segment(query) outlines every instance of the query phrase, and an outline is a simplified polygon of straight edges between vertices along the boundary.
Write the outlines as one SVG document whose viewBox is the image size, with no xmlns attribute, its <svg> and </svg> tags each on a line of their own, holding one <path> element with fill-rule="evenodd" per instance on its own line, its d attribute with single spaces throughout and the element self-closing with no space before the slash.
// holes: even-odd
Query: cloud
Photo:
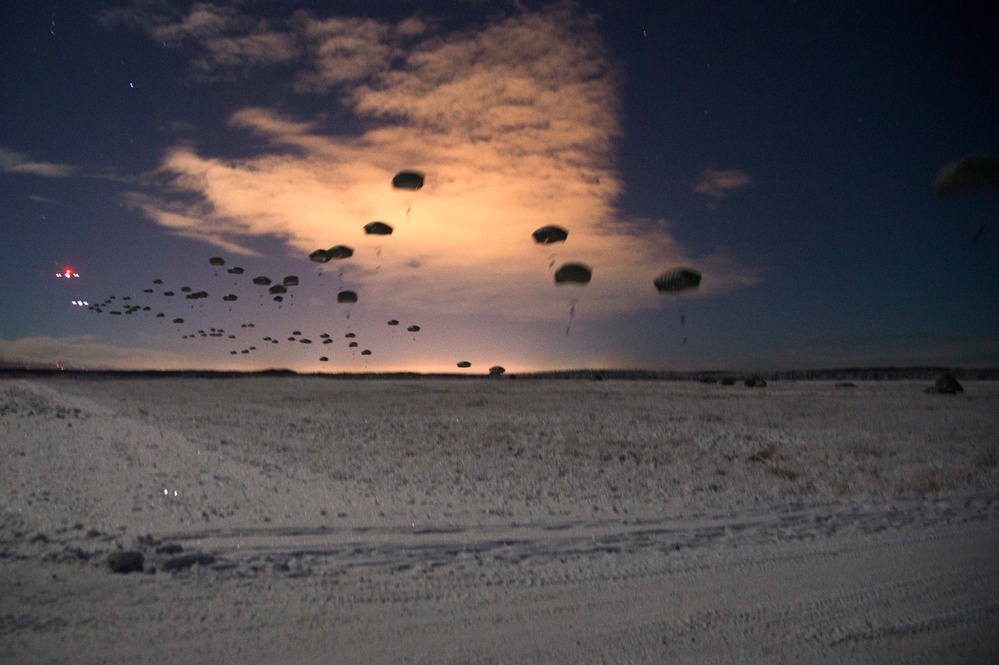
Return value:
<svg viewBox="0 0 999 665">
<path fill-rule="evenodd" d="M 74 175 L 78 172 L 77 168 L 69 165 L 47 162 L 34 161 L 23 154 L 0 147 L 0 172 L 13 173 L 55 178 L 60 178 Z"/>
<path fill-rule="evenodd" d="M 108 29 L 124 27 L 146 33 L 152 39 L 169 48 L 189 48 L 195 50 L 191 62 L 196 78 L 201 80 L 236 79 L 244 78 L 254 67 L 271 65 L 293 61 L 303 55 L 297 35 L 267 20 L 252 17 L 239 11 L 240 1 L 229 4 L 194 3 L 184 12 L 179 12 L 165 2 L 154 0 L 141 0 L 127 7 L 107 9 L 97 15 L 98 23 Z"/>
<path fill-rule="evenodd" d="M 204 55 L 196 61 L 196 65 L 201 71 L 210 72 L 220 69 L 227 72 L 238 72 L 255 65 L 269 65 L 293 60 L 300 55 L 292 35 L 263 32 L 238 37 L 220 37 L 208 40 L 204 44 Z"/>
<path fill-rule="evenodd" d="M 57 204 L 60 202 L 56 200 L 43 196 L 32 194 L 28 196 L 31 201 L 40 203 Z"/>
<path fill-rule="evenodd" d="M 157 22 L 146 26 L 153 38 L 163 42 L 178 43 L 187 40 L 211 39 L 228 32 L 247 29 L 252 22 L 248 18 L 240 16 L 235 8 L 206 3 L 194 3 L 186 14 L 171 22 Z"/>
<path fill-rule="evenodd" d="M 256 67 L 295 62 L 305 63 L 295 79 L 295 89 L 300 92 L 326 92 L 335 86 L 368 78 L 387 67 L 403 43 L 425 32 L 426 24 L 418 17 L 410 17 L 394 25 L 372 19 L 353 17 L 320 19 L 305 10 L 294 11 L 287 19 L 262 20 L 240 12 L 239 3 L 225 4 L 193 3 L 185 13 L 178 13 L 162 2 L 136 2 L 132 7 L 106 10 L 99 14 L 98 21 L 108 29 L 123 26 L 146 33 L 152 39 L 169 48 L 189 48 L 194 50 L 191 63 L 199 80 L 246 78 Z"/>
<path fill-rule="evenodd" d="M 742 171 L 732 169 L 722 170 L 707 168 L 702 173 L 702 177 L 699 183 L 695 186 L 694 191 L 715 198 L 722 198 L 728 195 L 731 191 L 747 187 L 751 181 L 750 177 Z"/>
<path fill-rule="evenodd" d="M 41 161 L 35 160 L 23 153 L 8 149 L 0 145 L 0 173 L 7 173 L 38 176 L 49 178 L 67 178 L 74 177 L 94 179 L 111 182 L 134 184 L 137 179 L 133 176 L 125 176 L 118 173 L 114 169 L 103 167 L 83 166 Z M 43 201 L 42 197 L 31 195 L 32 200 Z"/>
<path fill-rule="evenodd" d="M 230 220 L 218 220 L 210 215 L 203 217 L 199 215 L 207 209 L 205 204 L 176 201 L 166 201 L 135 192 L 131 192 L 125 195 L 125 201 L 130 208 L 139 210 L 165 228 L 173 235 L 194 239 L 216 246 L 226 251 L 245 256 L 257 256 L 255 251 L 227 238 L 227 236 L 242 230 L 245 235 L 246 227 L 240 229 L 237 222 Z"/>
<path fill-rule="evenodd" d="M 595 29 L 595 18 L 567 2 L 536 12 L 526 12 L 489 22 L 475 30 L 440 35 L 419 18 L 393 23 L 351 18 L 319 19 L 301 12 L 288 21 L 307 55 L 292 86 L 299 91 L 324 92 L 366 124 L 356 135 L 329 131 L 321 117 L 302 120 L 269 108 L 242 108 L 231 113 L 229 124 L 255 137 L 263 147 L 253 156 L 235 160 L 207 155 L 186 143 L 169 150 L 154 177 L 160 186 L 129 194 L 128 203 L 171 231 L 233 251 L 247 254 L 247 240 L 259 236 L 279 237 L 304 258 L 314 249 L 344 242 L 358 249 L 354 257 L 343 264 L 346 276 L 379 302 L 417 307 L 434 306 L 529 320 L 564 318 L 568 301 L 578 298 L 589 313 L 611 316 L 663 303 L 651 283 L 656 274 L 679 263 L 706 271 L 700 294 L 753 282 L 759 277 L 723 255 L 690 256 L 660 222 L 623 219 L 613 204 L 623 188 L 614 166 L 614 143 L 619 133 L 618 76 Z M 208 42 L 237 21 L 230 12 L 186 21 L 178 32 Z M 552 271 L 569 259 L 592 265 L 595 279 L 586 287 L 553 285 Z M 427 185 L 418 192 L 392 190 L 391 177 L 402 168 L 424 171 Z M 570 229 L 565 245 L 536 246 L 530 232 L 549 223 Z M 376 219 L 392 224 L 396 232 L 386 239 L 363 236 L 362 225 Z"/>
<path fill-rule="evenodd" d="M 59 338 L 44 336 L 33 336 L 9 340 L 0 338 L 0 366 L 62 367 L 68 369 L 185 369 L 193 366 L 190 356 L 154 349 L 116 346 L 97 342 L 93 336 L 70 336 Z"/>
<path fill-rule="evenodd" d="M 391 25 L 371 19 L 357 18 L 337 18 L 318 20 L 306 13 L 301 12 L 296 15 L 295 20 L 306 46 L 311 63 L 310 70 L 300 74 L 295 87 L 300 91 L 325 92 L 338 85 L 367 79 L 384 70 L 389 66 L 393 53 L 393 48 L 389 41 L 394 32 Z M 397 32 L 408 35 L 418 34 L 419 29 L 414 27 L 411 22 L 405 22 Z"/>
</svg>

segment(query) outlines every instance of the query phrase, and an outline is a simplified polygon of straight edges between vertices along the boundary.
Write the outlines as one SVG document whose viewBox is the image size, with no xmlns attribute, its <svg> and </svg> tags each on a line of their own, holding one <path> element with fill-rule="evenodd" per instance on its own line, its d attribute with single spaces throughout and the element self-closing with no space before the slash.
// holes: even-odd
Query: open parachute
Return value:
<svg viewBox="0 0 999 665">
<path fill-rule="evenodd" d="M 655 278 L 653 282 L 657 290 L 661 293 L 672 293 L 697 288 L 701 281 L 701 273 L 689 268 L 676 268 L 676 269 L 665 271 Z"/>
<path fill-rule="evenodd" d="M 377 221 L 373 221 L 364 225 L 364 230 L 366 234 L 373 235 L 391 235 L 394 229 L 389 225 L 383 222 Z"/>
<path fill-rule="evenodd" d="M 955 195 L 975 193 L 992 188 L 999 188 L 999 157 L 983 156 L 970 156 L 947 164 L 937 173 L 934 183 L 935 189 L 939 195 Z"/>
<path fill-rule="evenodd" d="M 560 227 L 552 225 L 548 225 L 539 228 L 531 234 L 536 243 L 543 244 L 552 244 L 558 242 L 564 242 L 567 238 L 569 232 Z"/>
<path fill-rule="evenodd" d="M 590 282 L 592 275 L 592 269 L 585 265 L 580 263 L 565 263 L 555 272 L 554 279 L 557 284 L 569 283 L 586 284 Z"/>
<path fill-rule="evenodd" d="M 424 183 L 424 175 L 417 171 L 401 171 L 394 176 L 392 180 L 392 187 L 400 189 L 417 190 L 423 187 Z"/>
</svg>

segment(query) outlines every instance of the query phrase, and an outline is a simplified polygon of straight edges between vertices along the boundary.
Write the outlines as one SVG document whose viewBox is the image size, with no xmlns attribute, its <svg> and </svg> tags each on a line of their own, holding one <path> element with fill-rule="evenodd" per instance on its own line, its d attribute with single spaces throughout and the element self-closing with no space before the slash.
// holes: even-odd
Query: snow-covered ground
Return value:
<svg viewBox="0 0 999 665">
<path fill-rule="evenodd" d="M 86 663 L 589 662 L 991 662 L 999 655 L 999 383 L 966 382 L 960 396 L 923 394 L 927 382 L 861 382 L 849 389 L 827 382 L 775 382 L 763 388 L 655 381 L 477 380 L 333 380 L 314 377 L 248 377 L 229 379 L 57 377 L 0 381 L 0 663 Z M 113 574 L 108 562 L 118 550 L 142 553 L 144 573 Z"/>
</svg>

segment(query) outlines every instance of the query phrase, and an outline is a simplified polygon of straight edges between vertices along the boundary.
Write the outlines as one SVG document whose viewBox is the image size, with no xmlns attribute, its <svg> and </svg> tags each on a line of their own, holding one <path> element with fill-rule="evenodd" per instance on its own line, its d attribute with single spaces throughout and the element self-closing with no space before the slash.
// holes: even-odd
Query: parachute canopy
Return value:
<svg viewBox="0 0 999 665">
<path fill-rule="evenodd" d="M 416 325 L 411 325 L 407 327 L 407 331 L 412 332 L 417 332 L 421 330 L 420 326 Z"/>
<path fill-rule="evenodd" d="M 287 292 L 287 288 L 282 285 L 274 285 L 269 288 L 269 292 L 272 294 L 283 294 Z"/>
<path fill-rule="evenodd" d="M 344 245 L 337 245 L 326 250 L 327 255 L 332 259 L 345 259 L 351 257 L 355 251 L 351 248 Z"/>
<path fill-rule="evenodd" d="M 260 276 L 253 278 L 252 282 L 256 285 L 266 286 L 271 284 L 270 278 L 263 276 Z"/>
<path fill-rule="evenodd" d="M 543 244 L 550 244 L 558 242 L 564 242 L 567 238 L 568 232 L 564 229 L 560 227 L 552 225 L 548 225 L 535 230 L 532 235 L 536 243 Z"/>
<path fill-rule="evenodd" d="M 991 188 L 999 188 L 999 157 L 979 156 L 969 156 L 962 159 L 949 163 L 938 172 L 934 184 L 937 193 L 941 195 L 955 195 L 978 192 Z"/>
<path fill-rule="evenodd" d="M 333 257 L 328 254 L 327 250 L 323 249 L 318 249 L 309 254 L 309 259 L 314 262 L 325 263 L 331 260 Z"/>
<path fill-rule="evenodd" d="M 697 271 L 687 268 L 677 268 L 672 270 L 666 271 L 655 278 L 654 285 L 659 292 L 677 292 L 698 287 L 701 281 L 701 273 Z"/>
<path fill-rule="evenodd" d="M 244 273 L 244 269 L 240 267 L 232 267 L 227 270 L 228 273 L 232 274 L 236 274 L 236 275 Z"/>
<path fill-rule="evenodd" d="M 283 285 L 287 287 L 298 286 L 299 282 L 298 277 L 293 275 L 290 275 L 285 277 L 283 281 Z"/>
<path fill-rule="evenodd" d="M 471 367 L 471 363 L 468 361 L 461 361 L 457 363 L 457 367 L 462 368 L 466 368 Z"/>
<path fill-rule="evenodd" d="M 214 266 L 223 266 L 225 263 L 224 259 L 218 256 L 209 258 L 209 263 Z"/>
<path fill-rule="evenodd" d="M 352 291 L 342 291 L 337 294 L 337 303 L 356 303 L 358 299 L 356 292 Z"/>
<path fill-rule="evenodd" d="M 394 319 L 387 321 L 387 325 L 391 326 L 395 326 L 399 325 L 399 321 Z"/>
<path fill-rule="evenodd" d="M 401 189 L 418 190 L 424 185 L 424 175 L 416 171 L 401 171 L 394 176 L 392 182 L 393 187 Z"/>
<path fill-rule="evenodd" d="M 223 297 L 223 301 L 231 302 L 232 301 L 236 301 L 238 297 L 234 294 L 229 294 L 224 296 Z"/>
<path fill-rule="evenodd" d="M 374 221 L 369 223 L 365 224 L 364 229 L 366 234 L 375 235 L 389 235 L 393 232 L 393 228 L 389 225 L 383 222 L 378 221 Z"/>
<path fill-rule="evenodd" d="M 567 283 L 573 283 L 586 284 L 591 280 L 592 270 L 586 265 L 579 263 L 565 263 L 555 273 L 554 277 L 556 284 Z"/>
</svg>

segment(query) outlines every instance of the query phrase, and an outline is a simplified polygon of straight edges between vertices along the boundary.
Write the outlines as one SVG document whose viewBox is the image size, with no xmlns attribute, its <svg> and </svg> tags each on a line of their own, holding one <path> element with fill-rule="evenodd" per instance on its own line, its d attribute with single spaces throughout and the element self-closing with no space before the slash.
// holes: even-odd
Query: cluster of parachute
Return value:
<svg viewBox="0 0 999 665">
<path fill-rule="evenodd" d="M 133 304 L 133 298 L 129 295 L 123 296 L 111 295 L 99 303 L 89 305 L 88 309 L 98 314 L 106 312 L 111 316 L 130 316 L 147 312 L 152 313 L 153 307 L 147 304 Z M 266 292 L 276 302 L 280 303 L 301 283 L 297 275 L 288 275 L 279 281 L 261 275 L 250 279 L 253 285 L 267 288 Z M 172 300 L 180 294 L 187 300 L 196 301 L 211 298 L 208 290 L 197 290 L 187 285 L 175 290 L 165 287 L 162 279 L 151 280 L 153 286 L 142 290 L 147 299 L 158 291 L 161 298 Z M 211 327 L 206 329 L 184 332 L 178 327 L 181 339 L 220 338 L 237 339 L 237 335 L 228 332 L 222 327 Z M 337 294 L 337 303 L 355 304 L 358 299 L 356 291 L 340 290 Z M 295 330 L 287 337 L 287 341 L 305 345 L 313 344 L 311 338 L 303 336 L 301 331 Z M 154 318 L 168 318 L 179 327 L 187 322 L 183 316 L 168 315 L 163 311 L 157 311 Z M 360 348 L 356 332 L 347 332 L 344 337 L 348 340 L 347 347 L 352 351 Z M 255 344 L 228 351 L 230 355 L 250 354 L 258 349 Z M 329 333 L 323 332 L 318 335 L 319 343 L 325 345 L 333 344 L 333 338 Z M 222 257 L 214 256 L 207 261 L 214 267 L 223 267 L 227 264 Z M 224 302 L 233 303 L 240 299 L 235 293 L 227 293 L 220 298 Z M 233 276 L 245 274 L 244 268 L 233 266 L 225 271 Z M 272 336 L 263 336 L 260 341 L 270 344 L 280 344 L 280 339 Z M 407 327 L 407 331 L 415 334 L 421 330 L 419 325 L 414 324 Z M 240 324 L 243 329 L 256 328 L 253 322 Z M 360 356 L 371 356 L 372 350 L 360 349 Z M 319 362 L 329 362 L 329 355 L 319 356 Z M 394 319 L 387 322 L 393 326 L 399 325 L 399 321 Z M 346 255 L 344 251 L 337 251 L 333 254 Z"/>
<path fill-rule="evenodd" d="M 675 293 L 698 288 L 702 274 L 688 267 L 676 267 L 662 273 L 653 280 L 653 284 L 660 293 Z M 294 297 L 294 289 L 301 283 L 298 275 L 288 275 L 278 280 L 265 275 L 258 275 L 250 280 L 254 286 L 264 287 L 267 295 L 281 306 L 285 299 Z M 112 295 L 101 302 L 88 307 L 98 314 L 105 312 L 112 316 L 129 316 L 153 311 L 150 304 L 133 304 L 131 296 L 119 297 Z M 594 272 L 590 266 L 579 262 L 566 262 L 554 271 L 554 284 L 586 286 L 591 280 Z M 145 295 L 155 294 L 158 289 L 162 297 L 171 300 L 181 295 L 187 300 L 196 301 L 211 298 L 207 290 L 183 286 L 176 291 L 165 287 L 162 279 L 153 279 L 152 287 L 142 290 Z M 308 255 L 309 261 L 322 265 L 335 261 L 344 261 L 354 257 L 355 249 L 342 243 L 326 248 L 318 248 Z M 545 225 L 532 232 L 533 241 L 540 246 L 567 242 L 569 231 L 556 225 Z M 391 180 L 394 188 L 418 191 L 424 184 L 424 175 L 416 171 L 401 171 Z M 226 332 L 224 328 L 212 327 L 183 333 L 182 339 L 213 338 L 237 339 L 237 335 Z M 225 258 L 213 255 L 207 262 L 214 268 L 225 268 L 226 274 L 234 276 L 236 286 L 245 272 L 244 268 L 237 266 L 226 267 Z M 387 222 L 373 221 L 363 225 L 364 234 L 372 236 L 391 236 L 394 230 Z M 336 303 L 350 305 L 358 302 L 359 296 L 355 290 L 340 288 L 336 295 Z M 295 329 L 285 338 L 289 342 L 305 345 L 313 344 L 312 338 Z M 250 354 L 258 349 L 254 344 L 229 350 L 230 355 Z M 168 316 L 165 311 L 157 311 L 155 318 L 169 318 L 179 326 L 185 324 L 185 318 L 176 315 Z M 361 348 L 354 332 L 345 334 L 348 349 L 352 350 Z M 324 345 L 333 344 L 333 338 L 328 332 L 318 334 L 317 343 Z M 231 306 L 241 298 L 235 293 L 226 293 L 220 298 Z M 267 344 L 279 344 L 278 336 L 264 336 L 258 340 Z M 413 323 L 405 329 L 415 335 L 422 328 Z M 570 300 L 569 318 L 571 323 L 577 301 Z M 463 369 L 471 367 L 470 361 L 462 360 L 456 365 Z M 387 322 L 393 328 L 400 325 L 398 320 L 392 319 Z M 241 329 L 255 328 L 253 323 L 242 323 Z M 372 355 L 371 349 L 361 349 L 361 356 Z M 318 357 L 320 362 L 329 362 L 329 354 Z M 548 266 L 554 267 L 554 253 Z M 262 290 L 260 296 L 261 302 L 266 294 Z M 350 316 L 349 308 L 345 316 L 349 322 Z"/>
<path fill-rule="evenodd" d="M 182 297 L 187 300 L 198 301 L 212 298 L 208 290 L 185 286 L 171 288 L 164 285 L 164 280 L 157 278 L 134 301 L 132 295 L 118 296 L 113 294 L 94 304 L 79 302 L 95 313 L 118 317 L 136 316 L 145 313 L 177 324 L 180 339 L 219 338 L 236 340 L 238 336 L 221 327 L 182 330 L 188 323 L 183 316 L 166 313 L 171 308 L 165 305 Z M 261 302 L 266 295 L 281 306 L 285 299 L 294 297 L 294 289 L 302 283 L 297 275 L 288 275 L 280 279 L 273 279 L 266 275 L 258 275 L 250 280 L 254 286 L 264 287 L 260 295 Z M 309 255 L 310 260 L 320 264 L 352 258 L 354 249 L 341 244 L 316 250 Z M 402 189 L 417 190 L 423 186 L 423 175 L 415 171 L 402 171 L 394 177 L 393 186 Z M 226 266 L 226 260 L 219 255 L 208 258 L 209 265 L 218 269 L 225 268 L 225 272 L 235 278 L 233 285 L 237 287 L 245 269 L 238 266 Z M 229 355 L 246 355 L 258 350 L 256 343 L 280 344 L 279 336 L 270 335 L 254 340 L 255 344 L 229 349 Z M 386 222 L 374 221 L 364 225 L 364 234 L 376 236 L 390 236 L 394 229 Z M 355 332 L 348 332 L 343 336 L 347 341 L 346 348 L 352 352 L 359 351 L 361 356 L 372 356 L 372 349 L 361 347 Z M 359 301 L 358 291 L 342 288 L 336 293 L 336 303 L 349 306 Z M 311 346 L 313 339 L 296 330 L 286 337 L 286 341 Z M 317 338 L 317 344 L 329 345 L 334 343 L 333 335 L 322 331 Z M 241 297 L 235 293 L 225 293 L 220 299 L 232 307 Z M 415 340 L 422 326 L 411 324 L 405 327 Z M 255 323 L 242 323 L 242 338 L 249 329 L 255 328 Z M 330 355 L 319 356 L 319 362 L 329 362 Z M 400 326 L 399 320 L 393 319 L 388 322 L 389 326 Z M 153 300 L 157 293 L 161 299 L 156 303 L 155 314 Z M 62 276 L 76 276 L 68 268 Z M 137 299 L 145 297 L 144 303 L 136 303 Z M 348 306 L 346 317 L 349 322 L 350 311 Z"/>
<path fill-rule="evenodd" d="M 653 284 L 659 293 L 675 293 L 697 288 L 701 281 L 701 273 L 689 267 L 676 267 L 663 272 L 653 280 Z M 565 262 L 554 273 L 554 280 L 557 285 L 568 284 L 586 285 L 592 280 L 593 269 L 584 263 L 574 262 Z M 535 244 L 548 245 L 565 242 L 568 237 L 568 230 L 554 225 L 546 225 L 535 230 L 532 234 Z M 577 300 L 573 298 L 570 302 L 569 317 L 569 324 L 566 329 L 566 334 L 569 334 Z M 554 266 L 554 255 L 552 255 L 549 267 Z M 686 316 L 681 316 L 682 324 Z"/>
<path fill-rule="evenodd" d="M 999 188 L 999 158 L 971 156 L 949 163 L 937 173 L 934 183 L 935 191 L 942 196 L 973 194 Z M 664 270 L 651 281 L 654 288 L 661 294 L 675 294 L 698 288 L 702 278 L 701 273 L 689 267 L 677 266 Z M 125 317 L 154 312 L 152 305 L 137 302 L 129 295 L 121 296 L 111 295 L 99 302 L 73 301 L 76 306 L 85 306 L 93 312 Z M 554 283 L 559 286 L 586 286 L 593 279 L 593 269 L 585 263 L 570 261 L 561 264 L 553 273 Z M 294 297 L 294 290 L 300 283 L 298 275 L 288 275 L 278 281 L 261 274 L 252 278 L 252 284 L 266 288 L 266 294 L 280 305 L 285 299 Z M 211 297 L 208 291 L 185 285 L 175 290 L 164 287 L 163 279 L 154 279 L 150 288 L 142 289 L 146 296 L 157 293 L 168 300 L 200 301 Z M 317 249 L 308 255 L 309 260 L 320 265 L 347 260 L 354 256 L 354 248 L 342 243 Z M 541 247 L 565 243 L 570 235 L 567 229 L 554 225 L 545 225 L 532 232 L 533 241 Z M 401 171 L 392 178 L 392 187 L 405 190 L 420 190 L 424 185 L 424 175 L 417 171 Z M 212 338 L 238 339 L 219 326 L 183 333 L 183 339 Z M 365 235 L 387 237 L 393 234 L 394 228 L 384 221 L 371 221 L 363 225 Z M 359 300 L 357 291 L 343 288 L 336 293 L 336 303 L 350 306 Z M 354 332 L 346 332 L 347 348 L 351 350 L 360 349 L 361 356 L 371 356 L 371 349 L 361 349 Z M 313 344 L 312 339 L 296 330 L 286 337 L 286 341 L 304 345 Z M 170 319 L 177 326 L 185 325 L 184 317 L 157 310 L 155 318 Z M 231 355 L 250 354 L 258 349 L 254 344 L 228 351 Z M 241 266 L 229 266 L 225 272 L 238 280 L 246 272 Z M 322 332 L 317 336 L 317 343 L 323 345 L 334 344 L 330 333 Z M 227 262 L 220 255 L 209 258 L 211 267 L 224 268 Z M 234 293 L 225 293 L 220 299 L 232 306 L 240 297 Z M 575 311 L 577 299 L 570 299 L 568 334 Z M 65 278 L 79 277 L 78 273 L 68 268 L 56 275 Z M 268 344 L 279 344 L 279 338 L 265 335 L 259 340 Z M 463 360 L 457 363 L 458 368 L 464 369 L 472 367 L 471 361 Z M 420 331 L 420 326 L 413 324 L 405 329 L 414 335 Z M 555 253 L 549 256 L 549 268 L 555 268 Z M 242 323 L 241 329 L 254 329 L 254 323 Z M 502 373 L 502 368 L 498 366 L 489 369 L 492 374 Z M 393 327 L 400 326 L 399 320 L 391 319 L 387 324 Z M 984 229 L 983 225 L 974 236 L 977 242 Z M 322 355 L 318 361 L 329 362 L 329 355 Z M 684 325 L 685 315 L 681 315 L 680 322 Z M 346 316 L 349 322 L 350 312 L 348 308 Z"/>
</svg>

